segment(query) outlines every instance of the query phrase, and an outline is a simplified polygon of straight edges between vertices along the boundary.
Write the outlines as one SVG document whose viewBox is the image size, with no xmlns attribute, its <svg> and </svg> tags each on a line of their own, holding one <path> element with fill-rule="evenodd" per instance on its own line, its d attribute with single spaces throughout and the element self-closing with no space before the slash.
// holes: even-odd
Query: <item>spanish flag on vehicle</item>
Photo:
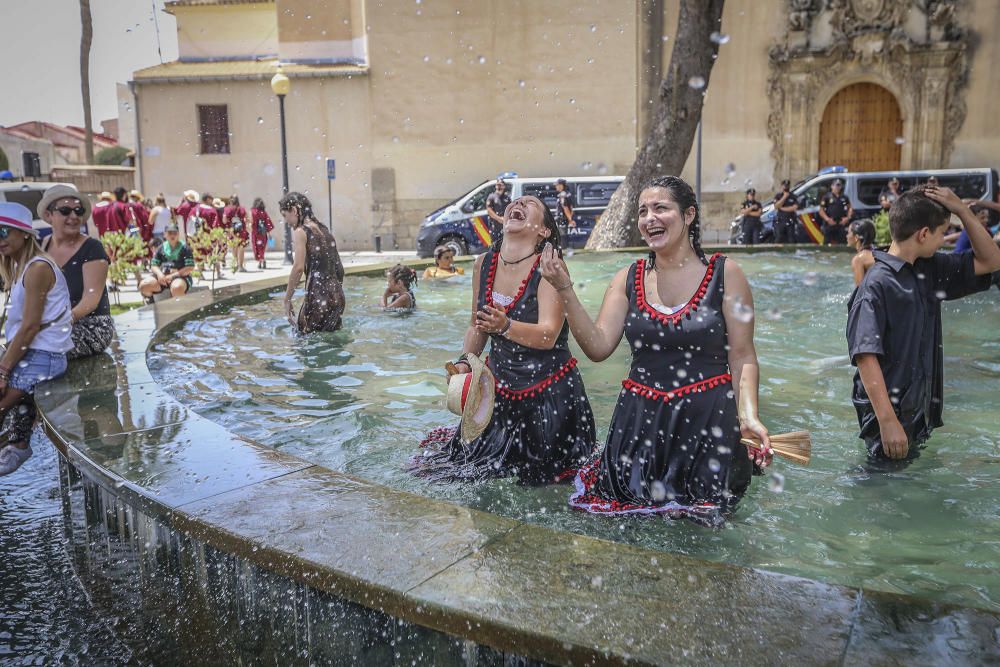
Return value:
<svg viewBox="0 0 1000 667">
<path fill-rule="evenodd" d="M 805 213 L 800 216 L 803 226 L 814 243 L 822 245 L 824 240 L 822 232 L 816 221 L 811 214 Z"/>
<path fill-rule="evenodd" d="M 492 238 L 489 230 L 489 226 L 483 216 L 477 216 L 470 219 L 470 223 L 482 244 L 487 247 L 492 245 Z"/>
</svg>

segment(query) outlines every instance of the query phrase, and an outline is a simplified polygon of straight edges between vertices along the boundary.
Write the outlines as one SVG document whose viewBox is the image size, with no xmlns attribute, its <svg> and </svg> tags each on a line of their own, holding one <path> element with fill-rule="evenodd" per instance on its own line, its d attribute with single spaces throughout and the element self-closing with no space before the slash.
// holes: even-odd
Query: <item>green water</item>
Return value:
<svg viewBox="0 0 1000 667">
<path fill-rule="evenodd" d="M 891 474 L 868 471 L 849 396 L 852 375 L 845 344 L 846 304 L 852 287 L 848 255 L 802 251 L 795 254 L 736 255 L 751 280 L 757 309 L 757 348 L 762 368 L 761 417 L 772 432 L 808 429 L 813 435 L 813 460 L 808 469 L 776 460 L 770 475 L 757 479 L 726 528 L 715 531 L 656 517 L 612 518 L 587 515 L 567 508 L 569 485 L 525 489 L 506 479 L 475 486 L 430 484 L 403 470 L 426 430 L 456 421 L 444 408 L 444 362 L 457 356 L 470 307 L 470 277 L 435 284 L 421 283 L 416 291 L 419 309 L 410 315 L 384 314 L 376 307 L 383 280 L 350 278 L 345 289 L 349 306 L 343 332 L 295 337 L 282 317 L 279 291 L 266 301 L 194 321 L 150 353 L 170 369 L 158 377 L 181 402 L 233 431 L 305 459 L 407 491 L 433 496 L 546 526 L 698 557 L 1000 610 L 1000 450 L 997 443 L 997 398 L 1000 394 L 1000 303 L 995 290 L 945 305 L 946 427 L 936 431 L 923 455 L 905 470 Z M 577 354 L 602 440 L 629 361 L 625 346 L 608 360 L 596 365 Z M 569 263 L 581 297 L 595 314 L 612 274 L 632 259 L 623 255 L 574 256 Z"/>
</svg>

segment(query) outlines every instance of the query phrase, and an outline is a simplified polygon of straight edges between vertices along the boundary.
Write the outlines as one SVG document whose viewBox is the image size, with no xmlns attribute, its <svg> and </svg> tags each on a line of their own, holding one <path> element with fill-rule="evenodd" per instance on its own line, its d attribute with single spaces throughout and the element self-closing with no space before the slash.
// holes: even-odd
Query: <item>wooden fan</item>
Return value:
<svg viewBox="0 0 1000 667">
<path fill-rule="evenodd" d="M 770 435 L 770 443 L 774 453 L 796 463 L 809 466 L 811 455 L 811 437 L 809 431 L 797 431 L 786 433 Z M 741 443 L 759 450 L 763 448 L 760 440 L 755 438 L 742 438 Z"/>
</svg>

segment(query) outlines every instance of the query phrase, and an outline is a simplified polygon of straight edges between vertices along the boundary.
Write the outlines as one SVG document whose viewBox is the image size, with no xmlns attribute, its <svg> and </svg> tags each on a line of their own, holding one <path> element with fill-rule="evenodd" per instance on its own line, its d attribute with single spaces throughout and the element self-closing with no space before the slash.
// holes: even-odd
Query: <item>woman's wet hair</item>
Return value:
<svg viewBox="0 0 1000 667">
<path fill-rule="evenodd" d="M 279 202 L 279 211 L 286 211 L 297 209 L 299 213 L 299 224 L 305 223 L 308 219 L 318 223 L 318 220 L 313 212 L 311 201 L 304 194 L 297 192 L 288 192 Z"/>
<path fill-rule="evenodd" d="M 850 231 L 861 241 L 862 249 L 872 249 L 875 244 L 876 230 L 874 225 L 869 219 L 863 219 L 852 222 L 849 226 Z"/>
<path fill-rule="evenodd" d="M 418 277 L 417 272 L 412 268 L 398 263 L 387 271 L 387 277 L 403 283 L 408 289 L 417 283 Z"/>
<path fill-rule="evenodd" d="M 701 246 L 700 211 L 696 195 L 690 185 L 681 178 L 674 176 L 662 176 L 651 179 L 642 189 L 643 191 L 653 188 L 661 188 L 667 191 L 673 201 L 678 204 L 683 216 L 689 208 L 695 208 L 694 218 L 688 228 L 688 235 L 691 245 L 703 264 L 708 266 L 709 262 Z M 655 253 L 649 252 L 650 265 L 655 265 Z"/>
<path fill-rule="evenodd" d="M 452 252 L 454 255 L 455 251 L 451 246 L 445 245 L 439 245 L 434 249 L 433 256 L 435 261 L 439 260 L 442 255 L 448 252 Z"/>
<path fill-rule="evenodd" d="M 253 209 L 261 211 L 265 211 L 265 204 L 262 198 L 259 197 L 254 199 L 252 206 Z"/>
<path fill-rule="evenodd" d="M 546 243 L 551 243 L 556 252 L 557 256 L 562 257 L 561 240 L 558 226 L 553 213 L 543 200 L 530 194 L 531 198 L 536 199 L 541 202 L 542 206 L 543 226 L 551 232 L 548 238 L 543 238 L 536 244 L 536 252 L 541 254 Z M 502 231 L 497 234 L 497 237 L 491 247 L 492 250 L 499 252 L 503 238 Z M 520 199 L 530 195 L 525 195 L 511 202 L 507 209 L 509 211 L 511 206 Z"/>
</svg>

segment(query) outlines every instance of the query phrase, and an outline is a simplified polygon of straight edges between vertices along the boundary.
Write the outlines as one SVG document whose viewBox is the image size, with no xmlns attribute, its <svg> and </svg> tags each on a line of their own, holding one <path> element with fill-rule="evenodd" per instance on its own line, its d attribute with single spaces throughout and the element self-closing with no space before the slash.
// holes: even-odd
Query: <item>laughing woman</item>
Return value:
<svg viewBox="0 0 1000 667">
<path fill-rule="evenodd" d="M 609 358 L 625 334 L 633 359 L 613 414 L 606 445 L 577 475 L 570 505 L 599 514 L 657 513 L 715 524 L 733 507 L 749 486 L 753 464 L 764 465 L 769 461 L 769 449 L 748 451 L 740 436 L 758 438 L 769 448 L 768 434 L 757 415 L 758 365 L 753 340 L 753 304 L 749 284 L 739 266 L 718 253 L 707 259 L 701 249 L 698 207 L 693 191 L 682 179 L 670 176 L 655 179 L 639 194 L 638 229 L 651 250 L 649 257 L 617 272 L 607 291 L 596 322 L 591 319 L 575 294 L 566 266 L 549 247 L 543 253 L 542 274 L 560 296 L 573 334 L 584 353 L 595 362 Z"/>
<path fill-rule="evenodd" d="M 437 429 L 422 444 L 426 453 L 417 463 L 418 474 L 438 479 L 478 479 L 516 475 L 523 484 L 546 484 L 570 477 L 593 449 L 595 439 L 594 420 L 581 377 L 568 348 L 568 330 L 562 305 L 555 290 L 541 278 L 538 268 L 542 248 L 546 242 L 553 243 L 558 253 L 559 233 L 551 212 L 537 197 L 525 196 L 506 208 L 502 239 L 477 259 L 474 270 L 472 316 L 464 338 L 463 353 L 481 354 L 489 341 L 490 351 L 487 364 L 497 381 L 493 419 L 480 436 L 466 444 L 453 429 Z M 454 364 L 464 373 L 472 368 L 461 359 Z"/>
</svg>

